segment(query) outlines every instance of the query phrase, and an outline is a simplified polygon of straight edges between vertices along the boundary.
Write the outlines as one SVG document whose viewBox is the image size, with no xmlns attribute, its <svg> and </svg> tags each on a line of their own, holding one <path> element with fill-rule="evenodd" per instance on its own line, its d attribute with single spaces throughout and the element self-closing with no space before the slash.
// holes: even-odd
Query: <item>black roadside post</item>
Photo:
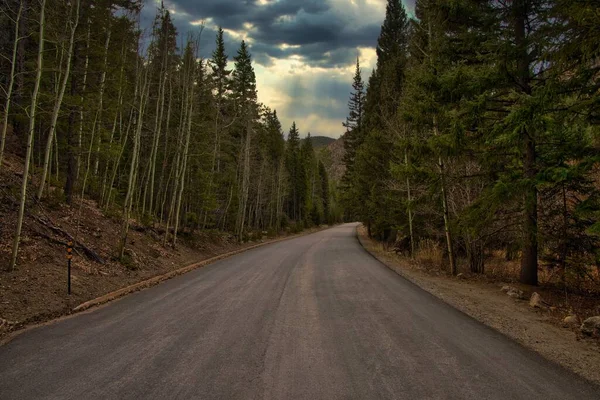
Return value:
<svg viewBox="0 0 600 400">
<path fill-rule="evenodd" d="M 68 268 L 68 295 L 71 295 L 71 268 L 72 250 L 73 242 L 69 240 L 67 252 Z"/>
</svg>

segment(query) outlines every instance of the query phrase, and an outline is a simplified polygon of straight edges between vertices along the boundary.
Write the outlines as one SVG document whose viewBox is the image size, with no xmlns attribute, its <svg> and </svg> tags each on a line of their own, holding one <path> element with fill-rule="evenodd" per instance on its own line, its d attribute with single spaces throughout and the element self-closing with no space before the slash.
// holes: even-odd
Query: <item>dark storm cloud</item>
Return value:
<svg viewBox="0 0 600 400">
<path fill-rule="evenodd" d="M 242 37 L 246 37 L 256 66 L 261 100 L 276 108 L 286 131 L 293 120 L 297 122 L 303 135 L 308 132 L 336 137 L 343 133 L 342 123 L 348 113 L 347 106 L 358 48 L 374 48 L 384 17 L 384 0 L 164 0 L 165 6 L 174 12 L 172 16 L 179 33 L 179 43 L 183 42 L 189 31 L 199 32 L 199 21 L 207 21 L 201 39 L 200 56 L 209 59 L 214 48 L 217 25 L 225 28 L 225 47 L 230 60 L 235 56 Z M 373 50 L 360 53 L 363 64 L 363 78 L 368 79 L 373 62 Z M 157 0 L 147 0 L 147 6 L 143 14 L 151 21 L 156 11 Z M 414 0 L 405 1 L 410 14 L 414 9 Z"/>
<path fill-rule="evenodd" d="M 170 0 L 165 3 L 176 10 L 174 19 L 181 34 L 190 29 L 190 22 L 210 19 L 211 23 L 236 32 L 247 31 L 247 24 L 254 26 L 247 36 L 251 39 L 251 49 L 256 61 L 264 65 L 269 65 L 269 58 L 284 58 L 294 55 L 301 56 L 307 64 L 324 67 L 336 67 L 350 64 L 355 57 L 355 48 L 373 46 L 377 38 L 381 22 L 369 23 L 358 26 L 355 21 L 350 21 L 341 13 L 324 0 L 285 0 L 273 1 L 261 6 L 257 0 Z M 208 29 L 203 33 L 207 37 L 214 37 L 214 32 Z M 302 47 L 281 49 L 283 44 Z M 228 51 L 232 56 L 234 49 L 230 44 Z M 233 43 L 233 38 L 229 37 L 225 39 Z"/>
</svg>

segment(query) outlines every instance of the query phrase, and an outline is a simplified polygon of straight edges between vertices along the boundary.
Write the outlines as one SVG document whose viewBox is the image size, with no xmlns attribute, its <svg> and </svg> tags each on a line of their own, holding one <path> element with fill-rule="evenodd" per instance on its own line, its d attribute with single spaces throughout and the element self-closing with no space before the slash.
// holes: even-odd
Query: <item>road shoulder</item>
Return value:
<svg viewBox="0 0 600 400">
<path fill-rule="evenodd" d="M 398 256 L 382 249 L 381 245 L 368 237 L 364 229 L 357 227 L 357 237 L 363 248 L 391 270 L 464 313 L 520 343 L 530 349 L 593 382 L 600 385 L 600 347 L 595 340 L 582 340 L 571 330 L 557 326 L 551 322 L 544 312 L 530 308 L 527 302 L 513 299 L 505 295 L 496 284 L 463 280 L 445 275 L 432 275 L 408 265 Z"/>
</svg>

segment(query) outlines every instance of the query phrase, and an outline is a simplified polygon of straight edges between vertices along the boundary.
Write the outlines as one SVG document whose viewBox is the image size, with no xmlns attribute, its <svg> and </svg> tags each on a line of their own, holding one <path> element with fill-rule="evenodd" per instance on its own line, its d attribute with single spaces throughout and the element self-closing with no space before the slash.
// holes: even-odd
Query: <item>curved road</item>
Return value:
<svg viewBox="0 0 600 400">
<path fill-rule="evenodd" d="M 362 249 L 355 236 L 356 225 L 348 224 L 310 235 L 255 249 L 200 269 L 125 298 L 100 309 L 24 333 L 0 349 L 0 399 L 311 399 L 600 399 L 599 389 L 459 312 L 390 271 Z"/>
</svg>

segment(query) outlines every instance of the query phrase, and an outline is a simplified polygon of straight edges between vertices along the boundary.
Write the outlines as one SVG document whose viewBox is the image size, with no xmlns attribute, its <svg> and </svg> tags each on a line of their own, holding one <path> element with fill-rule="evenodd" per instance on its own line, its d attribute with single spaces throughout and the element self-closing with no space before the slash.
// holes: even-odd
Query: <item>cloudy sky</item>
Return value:
<svg viewBox="0 0 600 400">
<path fill-rule="evenodd" d="M 205 28 L 202 36 L 201 51 L 203 57 L 209 57 L 214 48 L 215 31 L 219 25 L 224 28 L 227 52 L 232 60 L 242 38 L 248 43 L 254 60 L 260 101 L 277 111 L 286 132 L 293 121 L 296 121 L 303 136 L 310 131 L 312 135 L 322 135 L 338 138 L 343 132 L 342 122 L 347 114 L 347 104 L 354 72 L 356 57 L 360 58 L 364 79 L 367 80 L 376 61 L 375 46 L 384 17 L 386 0 L 164 0 L 164 4 L 171 12 L 180 35 L 184 37 L 188 31 L 197 30 L 200 24 L 204 23 Z M 145 21 L 152 19 L 161 0 L 148 0 L 143 12 Z M 408 12 L 412 14 L 415 0 L 403 0 Z"/>
</svg>

